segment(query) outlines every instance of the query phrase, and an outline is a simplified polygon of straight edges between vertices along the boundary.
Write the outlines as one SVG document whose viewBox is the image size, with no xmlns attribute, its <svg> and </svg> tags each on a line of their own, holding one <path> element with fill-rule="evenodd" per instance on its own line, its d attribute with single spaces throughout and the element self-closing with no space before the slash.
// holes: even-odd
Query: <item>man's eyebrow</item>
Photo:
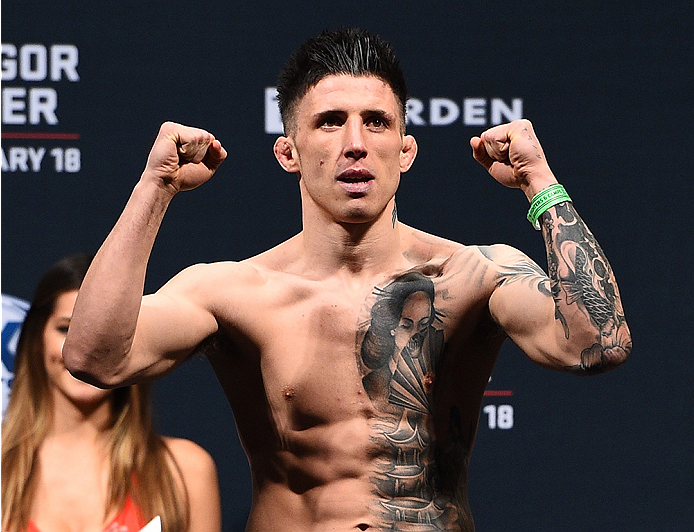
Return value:
<svg viewBox="0 0 694 532">
<path fill-rule="evenodd" d="M 367 109 L 362 111 L 361 116 L 381 116 L 385 118 L 390 121 L 394 121 L 396 116 L 392 113 L 389 112 L 382 109 Z"/>
<path fill-rule="evenodd" d="M 336 117 L 342 119 L 347 116 L 346 112 L 339 109 L 326 109 L 323 111 L 319 111 L 311 116 L 311 122 L 314 124 L 320 124 L 328 118 Z"/>
<path fill-rule="evenodd" d="M 313 116 L 313 120 L 318 121 L 324 119 L 331 116 L 344 116 L 347 114 L 346 111 L 338 109 L 328 109 L 322 111 L 316 112 Z"/>
</svg>

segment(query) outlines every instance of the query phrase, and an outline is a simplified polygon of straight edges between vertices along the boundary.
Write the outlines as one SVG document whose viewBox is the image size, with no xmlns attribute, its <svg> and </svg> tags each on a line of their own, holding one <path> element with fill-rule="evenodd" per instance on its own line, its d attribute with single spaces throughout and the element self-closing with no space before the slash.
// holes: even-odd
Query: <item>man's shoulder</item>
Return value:
<svg viewBox="0 0 694 532">
<path fill-rule="evenodd" d="M 240 261 L 222 261 L 207 263 L 198 263 L 186 268 L 177 275 L 177 277 L 191 281 L 197 281 L 201 282 L 205 281 L 212 282 L 216 282 L 219 278 L 223 278 L 233 276 L 237 278 L 242 277 L 248 278 L 247 280 L 258 276 L 259 272 L 257 267 L 247 260 Z"/>
<path fill-rule="evenodd" d="M 529 262 L 528 257 L 521 251 L 507 244 L 464 244 L 408 227 L 408 238 L 409 242 L 405 255 L 410 261 L 414 269 L 430 270 L 440 276 L 455 275 L 467 271 L 484 272 L 490 275 L 489 279 L 493 279 L 494 273 L 510 265 Z"/>
<path fill-rule="evenodd" d="M 438 235 L 433 234 L 420 229 L 403 224 L 401 224 L 402 232 L 405 237 L 406 247 L 410 248 L 414 247 L 416 249 L 428 250 L 433 253 L 441 253 L 452 252 L 465 247 L 465 245 Z"/>
<path fill-rule="evenodd" d="M 402 224 L 405 229 L 414 239 L 423 244 L 428 245 L 443 252 L 449 251 L 456 252 L 464 250 L 478 252 L 487 255 L 497 255 L 509 253 L 521 253 L 517 249 L 507 244 L 498 243 L 488 244 L 464 244 L 439 235 L 432 234 L 416 228 Z"/>
<path fill-rule="evenodd" d="M 404 226 L 406 233 L 406 246 L 405 255 L 414 263 L 418 265 L 433 264 L 444 264 L 461 257 L 479 255 L 481 246 L 464 244 L 408 226 Z"/>
<path fill-rule="evenodd" d="M 493 263 L 502 264 L 515 261 L 526 258 L 525 254 L 519 250 L 507 244 L 494 244 L 490 245 L 483 245 L 475 246 L 478 251 L 487 259 Z"/>
<path fill-rule="evenodd" d="M 219 261 L 208 263 L 199 263 L 186 267 L 164 285 L 158 292 L 162 293 L 188 295 L 204 300 L 214 300 L 221 295 L 231 297 L 235 291 L 257 288 L 263 284 L 264 278 L 261 269 L 246 261 Z M 244 297 L 242 293 L 238 297 Z"/>
</svg>

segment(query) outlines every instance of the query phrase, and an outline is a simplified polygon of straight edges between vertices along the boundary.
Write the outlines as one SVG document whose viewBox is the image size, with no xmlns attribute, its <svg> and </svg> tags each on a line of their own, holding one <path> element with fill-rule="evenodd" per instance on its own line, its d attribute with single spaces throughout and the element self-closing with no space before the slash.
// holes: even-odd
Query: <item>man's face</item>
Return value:
<svg viewBox="0 0 694 532">
<path fill-rule="evenodd" d="M 432 321 L 432 306 L 428 295 L 424 292 L 415 292 L 405 300 L 398 325 L 391 333 L 395 340 L 398 351 L 402 351 L 409 343 L 412 356 L 418 356 L 419 349 L 421 348 L 421 340 L 424 336 L 429 325 Z"/>
<path fill-rule="evenodd" d="M 275 146 L 275 152 L 281 165 L 288 171 L 297 173 L 299 177 L 304 217 L 316 216 L 342 223 L 360 223 L 373 221 L 385 212 L 397 189 L 401 173 L 408 170 L 416 154 L 416 144 L 411 136 L 403 136 L 398 102 L 391 88 L 379 78 L 368 76 L 333 75 L 325 78 L 309 90 L 296 106 L 295 127 L 289 137 L 280 137 Z M 291 155 L 284 163 L 278 151 L 278 145 L 286 147 L 283 143 L 291 145 Z"/>
</svg>

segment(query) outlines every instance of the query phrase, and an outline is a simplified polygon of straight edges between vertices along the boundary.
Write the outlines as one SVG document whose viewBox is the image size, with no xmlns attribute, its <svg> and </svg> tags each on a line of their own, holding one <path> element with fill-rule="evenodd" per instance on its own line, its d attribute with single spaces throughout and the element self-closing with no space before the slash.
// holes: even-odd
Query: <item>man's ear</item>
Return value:
<svg viewBox="0 0 694 532">
<path fill-rule="evenodd" d="M 299 168 L 298 157 L 291 137 L 279 136 L 275 142 L 273 149 L 274 154 L 279 163 L 286 172 L 295 173 L 299 172 Z"/>
<path fill-rule="evenodd" d="M 412 135 L 405 135 L 403 138 L 403 144 L 400 155 L 400 172 L 403 173 L 409 170 L 414 161 L 417 154 L 418 147 L 416 141 Z"/>
</svg>

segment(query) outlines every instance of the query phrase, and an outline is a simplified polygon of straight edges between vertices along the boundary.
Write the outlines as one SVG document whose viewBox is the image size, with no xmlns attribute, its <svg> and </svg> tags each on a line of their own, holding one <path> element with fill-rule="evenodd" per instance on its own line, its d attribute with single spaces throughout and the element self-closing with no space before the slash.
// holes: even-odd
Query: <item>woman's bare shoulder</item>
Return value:
<svg viewBox="0 0 694 532">
<path fill-rule="evenodd" d="M 191 440 L 183 438 L 169 437 L 167 436 L 162 438 L 181 472 L 186 480 L 196 475 L 201 475 L 208 478 L 213 474 L 216 479 L 216 465 L 210 453 L 199 444 Z"/>
<path fill-rule="evenodd" d="M 180 478 L 184 485 L 184 490 L 189 506 L 189 521 L 188 532 L 217 532 L 221 531 L 221 505 L 217 469 L 212 456 L 200 445 L 190 440 L 181 438 L 162 437 L 168 448 L 175 463 L 174 467 L 180 474 Z"/>
</svg>

